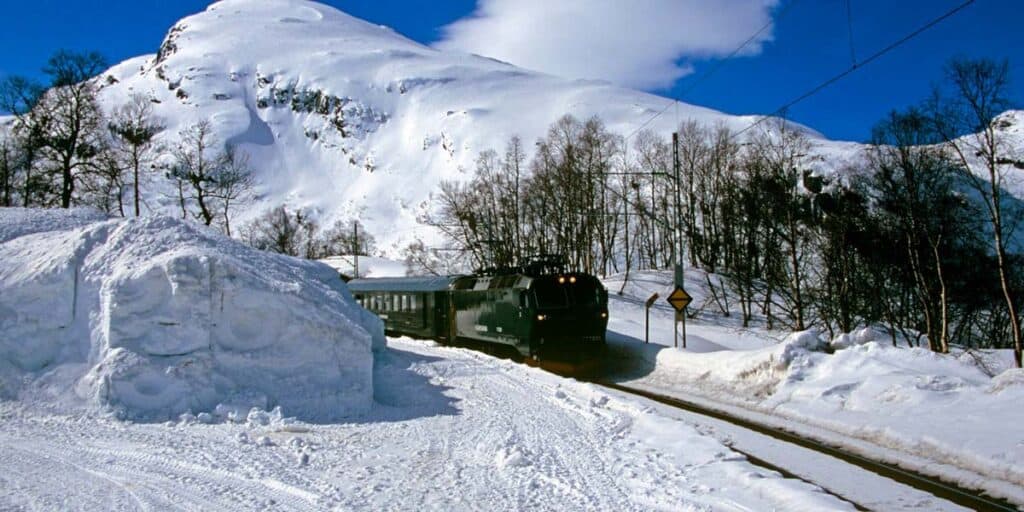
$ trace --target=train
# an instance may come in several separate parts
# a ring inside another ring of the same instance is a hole
[[[386,334],[430,339],[449,344],[471,342],[509,351],[514,355],[530,360],[562,361],[572,363],[601,358],[606,350],[605,336],[608,322],[608,294],[602,283],[594,276],[584,272],[566,271],[564,259],[556,256],[544,256],[531,259],[527,264],[510,268],[483,270],[469,275],[351,279],[347,284],[357,302],[383,320]]]

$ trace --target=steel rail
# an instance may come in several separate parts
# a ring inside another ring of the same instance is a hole
[[[585,380],[593,384],[644,398],[675,408],[727,422],[746,429],[835,458],[868,471],[967,508],[980,511],[1012,512],[1021,510],[1006,500],[984,495],[980,491],[969,489],[929,476],[872,459],[778,428],[768,426],[715,409],[681,399],[626,386],[602,379]],[[849,498],[838,495],[832,491],[827,491],[855,504]],[[753,462],[764,462],[754,458]],[[811,482],[819,486],[823,484],[816,482]]]

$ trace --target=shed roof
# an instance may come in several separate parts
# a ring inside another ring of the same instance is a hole
[[[421,277],[398,277],[354,279],[347,283],[348,288],[353,292],[390,291],[401,292],[427,292],[448,290],[450,285],[461,276],[425,276]]]

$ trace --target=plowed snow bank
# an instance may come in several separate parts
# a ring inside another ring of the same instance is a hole
[[[95,213],[0,209],[0,398],[97,407],[130,419],[155,420],[174,417],[188,411],[211,411],[221,404],[267,408],[280,406],[285,414],[311,421],[325,421],[365,410],[372,402],[372,346],[384,346],[381,322],[356,304],[333,270],[321,264],[257,251],[183,221],[164,217],[106,221]]]

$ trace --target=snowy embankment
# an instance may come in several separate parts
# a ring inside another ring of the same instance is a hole
[[[244,414],[253,406],[264,410],[281,406],[284,414],[312,421],[323,421],[367,411],[372,402],[372,346],[385,343],[380,321],[355,304],[334,271],[324,265],[256,251],[192,224],[165,216],[115,221],[90,211],[1,209],[0,222],[0,399],[14,399],[47,407],[100,409],[132,420],[165,420],[186,413]]]
[[[894,347],[886,334],[866,328],[826,342],[815,330],[791,334],[775,345],[757,348],[755,329],[737,329],[736,321],[705,312],[689,322],[690,340],[697,350],[683,351],[664,346],[672,344],[671,315],[662,305],[652,312],[652,345],[643,345],[643,299],[671,282],[671,276],[648,273],[628,286],[621,297],[615,294],[622,281],[610,282],[612,319],[610,339],[615,357],[621,363],[617,380],[653,391],[719,405],[741,415],[745,410],[789,429],[845,445],[849,449],[948,478],[1024,505],[1024,408],[1024,370],[1009,369],[999,353],[988,353],[984,362],[973,354],[939,355],[922,348]],[[703,278],[687,282],[700,308],[708,290],[699,288]],[[729,336],[736,338],[731,346],[746,346],[740,350],[726,348]]]

